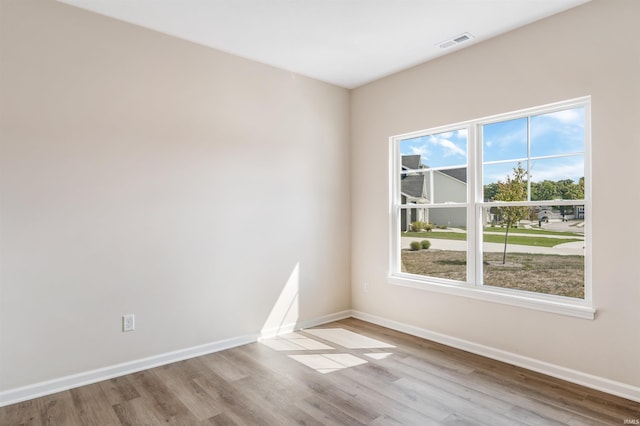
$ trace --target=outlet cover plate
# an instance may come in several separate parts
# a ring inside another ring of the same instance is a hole
[[[122,331],[125,332],[134,331],[135,329],[135,315],[133,314],[126,314],[128,315],[123,315],[122,320]]]

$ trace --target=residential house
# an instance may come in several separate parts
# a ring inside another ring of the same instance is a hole
[[[404,155],[400,158],[402,162],[401,195],[403,204],[430,204],[432,199],[434,203],[465,202],[467,194],[466,177],[466,168],[461,168],[441,170],[428,170],[428,166],[422,164],[421,155]],[[466,222],[466,210],[461,208],[410,208],[402,212],[401,226],[404,231],[411,231],[411,222],[422,221],[430,223],[436,226],[444,226],[451,227],[464,226]],[[433,179],[433,186],[430,185]],[[433,196],[429,195],[433,192]]]

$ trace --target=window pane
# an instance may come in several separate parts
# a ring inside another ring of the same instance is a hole
[[[413,169],[422,168],[460,166],[467,164],[467,129],[460,129],[455,131],[440,133],[402,140],[399,147],[402,160],[403,169],[406,166]]]
[[[415,209],[404,209],[400,211],[402,231],[400,235],[401,241],[401,272],[419,275],[462,281],[466,281],[467,274],[466,269],[466,207],[447,207],[445,208]],[[430,248],[426,249],[419,248],[421,241],[429,241]],[[425,226],[428,222],[429,226]]]
[[[584,152],[584,107],[570,109],[531,117],[531,156],[544,156]]]
[[[521,163],[517,162],[513,162],[483,165],[483,188],[485,201],[527,201],[527,191],[526,175],[527,161]],[[504,188],[501,192],[499,183],[505,184],[510,179],[514,181],[519,172],[522,177],[520,180]],[[520,191],[517,185],[521,186]]]
[[[585,213],[583,205],[556,207],[548,206],[526,207],[508,207],[514,209],[524,209],[523,219],[516,221],[507,234],[505,212],[495,207],[484,209],[483,249],[482,258],[484,285],[523,290],[540,293],[579,298],[584,298],[584,223]]]
[[[535,201],[541,200],[570,199],[584,199],[584,156],[573,156],[548,159],[534,160],[531,161],[531,199]]]
[[[527,117],[517,119],[488,124],[483,126],[482,134],[483,144],[483,162],[527,158]]]

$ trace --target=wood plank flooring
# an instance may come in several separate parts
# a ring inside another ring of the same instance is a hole
[[[351,318],[316,328],[338,329],[318,335],[303,331],[271,340],[239,347],[0,408],[0,425],[266,425],[573,425],[616,425],[633,424],[640,419],[640,404],[468,353]]]

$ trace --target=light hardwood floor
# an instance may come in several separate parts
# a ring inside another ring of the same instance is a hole
[[[212,424],[225,425],[480,425],[616,425],[631,424],[640,418],[640,404],[478,356],[351,318],[315,328],[332,330],[320,332],[305,331],[263,342],[243,346],[0,408],[0,425],[144,425],[165,424],[188,425]]]

